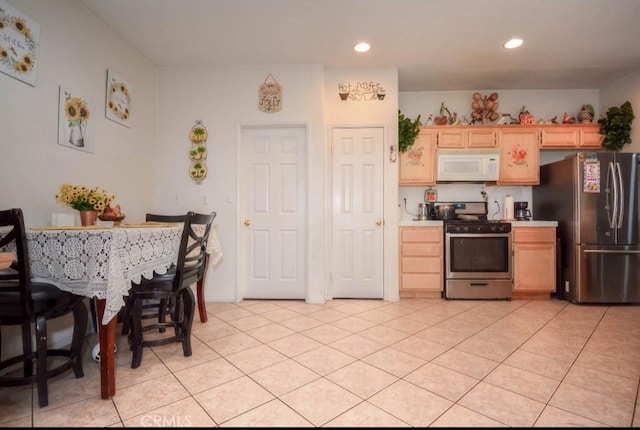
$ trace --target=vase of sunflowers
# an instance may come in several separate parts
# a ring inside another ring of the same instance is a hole
[[[79,211],[81,223],[83,226],[95,224],[99,212],[103,211],[116,197],[110,194],[104,190],[97,187],[91,188],[83,186],[67,184],[61,184],[55,198],[57,201]]]

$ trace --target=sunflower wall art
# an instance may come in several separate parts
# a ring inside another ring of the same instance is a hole
[[[131,106],[131,85],[125,80],[109,69],[107,73],[106,106],[106,117],[127,127],[131,127],[131,119],[132,115]]]
[[[4,0],[0,0],[0,71],[32,86],[36,86],[36,80],[38,61],[38,52],[40,25],[19,11],[7,4]]]
[[[88,152],[93,153],[93,142],[90,135],[91,127],[91,110],[93,105],[87,99],[64,87],[60,86],[59,99],[59,121],[58,144],[64,146]]]

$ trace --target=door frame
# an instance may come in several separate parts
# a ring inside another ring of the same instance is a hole
[[[311,219],[309,211],[309,192],[310,188],[309,167],[310,160],[309,123],[297,123],[276,124],[238,124],[237,129],[237,138],[238,146],[236,164],[236,170],[237,174],[236,181],[236,221],[235,225],[236,237],[236,277],[237,283],[235,291],[235,302],[241,302],[244,298],[245,277],[244,262],[245,249],[242,238],[243,218],[244,211],[242,190],[244,185],[243,156],[244,143],[243,138],[243,131],[250,129],[262,129],[295,128],[304,130],[305,140],[305,161],[306,165],[305,180],[305,230],[304,235],[306,256],[305,261],[305,296],[309,297],[309,270],[310,266],[309,241],[309,232],[311,227],[309,223]]]
[[[333,282],[332,278],[333,266],[332,262],[333,240],[333,157],[332,149],[333,145],[333,129],[353,129],[376,128],[382,129],[383,143],[383,231],[383,260],[384,268],[382,278],[383,288],[382,300],[399,301],[398,278],[398,227],[397,209],[394,204],[391,210],[392,203],[398,201],[398,162],[390,161],[389,146],[393,147],[398,138],[391,140],[389,134],[390,128],[383,123],[365,123],[363,124],[332,124],[327,127],[326,164],[325,174],[326,180],[325,195],[326,207],[325,216],[327,220],[325,238],[326,283],[325,296],[327,300],[333,300]],[[396,177],[395,181],[390,181],[392,177]],[[395,186],[395,195],[392,191]]]

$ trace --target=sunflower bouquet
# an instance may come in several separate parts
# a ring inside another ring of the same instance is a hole
[[[103,211],[115,198],[115,196],[98,187],[90,188],[83,186],[65,184],[60,185],[58,192],[55,197],[57,201],[69,206],[74,209],[82,211],[87,210]]]

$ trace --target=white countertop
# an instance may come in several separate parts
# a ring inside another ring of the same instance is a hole
[[[434,220],[418,221],[408,220],[398,221],[398,227],[443,227],[443,220]]]
[[[412,221],[414,220],[403,220],[398,222],[398,227],[439,227],[443,226],[443,220]],[[558,222],[556,221],[531,220],[533,221],[510,221],[513,227],[557,227]]]

